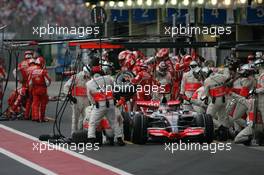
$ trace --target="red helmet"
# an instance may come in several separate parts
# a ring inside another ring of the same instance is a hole
[[[45,59],[41,56],[37,58],[35,62],[35,63],[43,68],[45,67],[46,63],[45,64]]]
[[[135,64],[136,62],[136,58],[134,54],[132,53],[131,53],[127,55],[123,66],[127,68],[129,70],[131,70]]]
[[[161,49],[156,53],[156,57],[159,58],[167,58],[169,55],[169,49],[167,48],[163,48]]]
[[[25,51],[24,53],[24,57],[25,59],[29,59],[33,58],[33,52],[31,51]]]
[[[192,58],[190,55],[185,55],[183,59],[183,62],[186,64],[190,64],[193,59]]]
[[[127,50],[120,52],[118,56],[118,60],[121,61],[125,60],[127,56],[127,55],[131,54],[131,51]]]

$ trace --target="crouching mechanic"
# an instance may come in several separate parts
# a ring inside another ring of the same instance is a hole
[[[119,127],[115,127],[116,115],[115,107],[112,89],[113,89],[114,83],[110,75],[103,76],[103,75],[102,71],[96,71],[93,67],[93,70],[91,70],[91,80],[86,83],[87,93],[89,101],[92,103],[92,107],[91,114],[89,121],[88,135],[88,139],[90,143],[95,144],[96,140],[96,128],[100,122],[103,117],[107,118],[111,127],[114,131],[114,135],[117,139],[117,144],[120,146],[124,146],[125,144],[122,137],[123,136],[122,131]]]
[[[90,78],[90,69],[88,66],[84,66],[82,71],[75,75],[71,76],[71,77],[65,84],[63,89],[65,94],[67,94],[72,103],[72,119],[71,134],[79,130],[82,130],[82,123],[84,119],[85,115],[85,108],[90,105],[88,100],[87,97],[86,84]]]

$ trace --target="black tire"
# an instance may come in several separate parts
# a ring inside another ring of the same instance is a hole
[[[74,132],[72,135],[72,142],[77,144],[80,143],[88,143],[88,137],[87,133],[88,135],[87,131],[76,131],[78,132]],[[103,140],[102,133],[101,131],[96,131],[96,142],[100,144],[98,145],[102,145]]]
[[[72,142],[77,144],[80,143],[87,143],[88,141],[87,131],[77,131],[73,133],[72,136]]]
[[[204,130],[204,135],[201,137],[199,141],[202,142],[211,143],[213,141],[214,137],[214,129],[213,120],[211,116],[206,114],[200,114],[202,115],[197,115],[196,118],[196,123],[198,127],[204,127],[205,131]]]
[[[123,122],[123,126],[124,140],[129,141],[131,141],[131,129],[132,121],[128,113],[126,112],[122,112],[122,116],[124,121]]]
[[[147,133],[147,118],[142,114],[136,114],[133,119],[133,122],[131,134],[131,141],[136,144],[144,144],[146,143],[148,138]]]

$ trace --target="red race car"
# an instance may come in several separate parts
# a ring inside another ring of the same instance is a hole
[[[154,101],[137,101],[137,107],[141,109],[140,111],[136,112],[132,115],[131,130],[131,141],[136,144],[145,144],[147,141],[160,139],[161,140],[171,141],[181,139],[196,139],[200,142],[204,142],[211,143],[214,137],[214,129],[213,120],[210,115],[203,114],[199,114],[195,112],[189,111],[184,111],[180,109],[180,102],[176,100],[177,101],[165,101],[166,102]]]

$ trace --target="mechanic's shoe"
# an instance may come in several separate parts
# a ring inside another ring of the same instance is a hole
[[[114,137],[107,137],[107,141],[110,146],[114,146]]]
[[[219,141],[227,141],[228,139],[229,133],[229,129],[221,125],[218,129],[218,134],[217,132],[218,136],[217,137]]]
[[[117,141],[118,146],[125,146],[126,144],[120,136],[119,138],[118,136]]]
[[[252,144],[252,142],[253,136],[248,136],[248,140],[243,141],[242,143],[246,146],[251,146]]]
[[[98,146],[102,146],[97,140],[96,138],[88,138],[87,143],[93,144],[92,145],[93,147]]]

